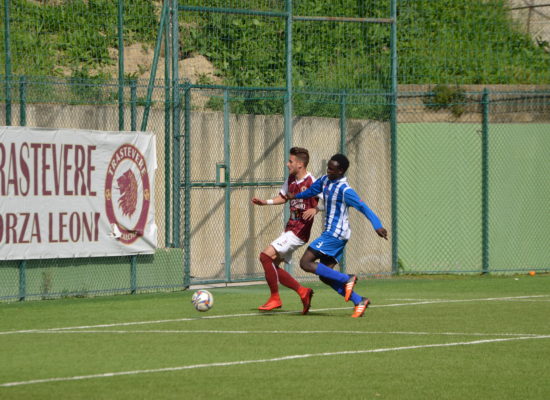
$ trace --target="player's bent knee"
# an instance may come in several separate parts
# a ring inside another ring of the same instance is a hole
[[[259,258],[260,262],[269,261],[273,260],[272,259],[269,255],[264,252],[262,252],[259,254]]]
[[[307,272],[314,273],[316,268],[314,263],[307,260],[302,259],[301,261],[300,259],[300,265],[301,269]]]

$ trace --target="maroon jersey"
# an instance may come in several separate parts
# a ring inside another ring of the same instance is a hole
[[[311,229],[313,222],[313,218],[307,221],[302,218],[302,215],[305,210],[316,207],[318,203],[318,198],[316,197],[305,199],[296,199],[290,200],[290,217],[285,228],[285,231],[292,231],[297,237],[306,242],[309,240]],[[309,172],[305,177],[300,180],[296,180],[296,175],[290,175],[281,188],[280,193],[281,196],[286,198],[287,193],[297,194],[306,190],[312,185],[315,179]]]

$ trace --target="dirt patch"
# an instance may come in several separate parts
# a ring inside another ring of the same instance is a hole
[[[42,5],[54,5],[52,6],[62,5],[64,2],[64,0],[27,0],[31,3]]]
[[[152,67],[154,55],[154,48],[142,43],[135,43],[124,48],[124,66],[125,76],[129,76],[138,79],[140,83],[148,82],[152,73]],[[218,76],[214,65],[205,57],[201,55],[194,55],[178,62],[180,81],[186,80],[194,84],[222,84],[222,79]],[[164,86],[165,70],[165,63],[164,52],[161,51],[155,76],[155,83],[159,86]],[[207,97],[197,94],[193,96],[192,104],[194,108],[203,108],[208,100]],[[103,72],[107,72],[113,76],[117,76],[118,72],[118,62],[116,64],[103,69]],[[110,48],[109,53],[113,60],[118,60],[118,49]],[[154,94],[154,99],[161,100],[163,97],[163,92],[157,89]]]
[[[135,43],[124,48],[124,75],[138,80],[139,84],[138,93],[138,97],[145,97],[144,93],[151,77],[154,54],[154,47],[143,43]],[[218,74],[213,64],[204,56],[196,54],[179,61],[178,65],[180,81],[188,81],[193,84],[206,84],[217,85],[223,83],[223,79]],[[165,85],[165,60],[163,48],[158,61],[155,77],[155,84],[156,88],[153,93],[153,99],[161,102],[164,98],[164,91],[157,89]],[[108,52],[114,64],[99,68],[91,69],[87,72],[92,76],[96,76],[102,73],[108,74],[115,79],[118,77],[118,49],[109,47]],[[192,104],[195,109],[204,109],[209,97],[195,92],[192,97]],[[74,72],[70,67],[58,66],[55,69],[59,75],[70,77]]]
[[[550,3],[546,0],[509,0],[510,9],[509,7],[512,18],[518,22],[525,33],[529,34],[533,39],[534,42],[544,47],[546,51],[550,51],[550,47],[548,44],[550,41]]]
[[[131,76],[141,80],[150,78],[151,74],[154,55],[154,49],[144,44],[136,43],[124,48],[124,71],[126,76]],[[179,61],[178,66],[181,80],[188,80],[192,83],[205,82],[220,83],[221,79],[216,74],[216,70],[212,63],[205,57],[201,55],[195,55]],[[164,75],[165,59],[161,53],[157,67],[155,78],[156,81],[164,81]],[[113,65],[103,69],[115,77],[118,70],[118,65]],[[113,60],[118,60],[118,49],[110,48],[109,53]]]

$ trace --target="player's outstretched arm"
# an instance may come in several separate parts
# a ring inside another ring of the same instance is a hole
[[[345,192],[344,197],[346,204],[355,208],[363,214],[371,223],[374,229],[379,236],[387,240],[387,231],[383,227],[381,222],[377,215],[362,201],[358,195],[354,190],[350,188]]]
[[[280,195],[279,195],[273,199],[269,199],[265,200],[254,197],[251,200],[254,205],[261,205],[259,206],[268,205],[277,205],[284,204],[287,200]]]
[[[305,199],[313,197],[317,195],[322,192],[322,187],[323,177],[317,180],[306,190],[296,195],[289,193],[286,194],[287,199],[290,200],[297,198],[298,199]]]
[[[388,240],[387,234],[387,230],[384,228],[379,228],[374,231],[379,235],[377,236],[379,236],[387,240]]]

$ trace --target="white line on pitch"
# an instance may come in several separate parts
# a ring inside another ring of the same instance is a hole
[[[386,300],[395,301],[445,301],[449,299],[431,299],[413,298],[390,298]]]
[[[70,330],[117,327],[156,324],[180,322],[213,319],[239,317],[255,317],[263,315],[284,314],[299,314],[301,311],[279,311],[274,312],[238,314],[222,315],[210,315],[192,318],[185,318],[145,321],[126,322],[118,323],[78,326],[53,328],[7,331],[0,331],[0,335],[28,333],[47,330]],[[456,300],[434,300],[422,301],[411,303],[398,303],[378,305],[373,305],[368,308],[395,307],[434,304],[459,303],[466,302],[493,301],[504,301],[520,299],[526,299],[550,297],[550,295],[535,295],[531,296],[522,296],[494,298],[462,299]],[[340,308],[311,309],[310,312],[334,311],[339,310],[346,310],[351,307],[343,307]]]
[[[0,383],[0,387],[9,387],[45,383],[71,381],[94,379],[121,376],[178,371],[202,368],[222,367],[244,365],[258,363],[276,362],[310,358],[315,357],[324,357],[388,352],[429,348],[435,348],[474,345],[521,340],[548,339],[550,335],[545,335],[541,336],[535,336],[508,338],[490,339],[465,342],[443,343],[411,346],[407,346],[361,350],[318,353],[292,355],[267,359],[247,360],[201,364],[153,369],[114,372],[66,377],[59,377],[13,382]]]
[[[550,302],[550,299],[518,299],[518,301],[523,302]]]
[[[419,301],[411,303],[399,303],[395,304],[375,305],[369,307],[369,308],[380,307],[389,307],[406,306],[417,305],[434,304],[471,302],[486,301],[505,301],[518,300],[539,298],[550,297],[550,295],[536,295],[534,296],[526,296],[504,297],[487,298],[473,299],[466,299],[444,300],[433,300]]]
[[[521,336],[526,337],[537,337],[546,334],[536,333],[476,333],[454,332],[446,332],[384,331],[358,331],[336,330],[314,331],[316,330],[299,330],[295,331],[291,330],[193,330],[179,330],[175,329],[159,330],[89,330],[47,330],[27,332],[27,333],[48,334],[275,334],[273,335],[282,334],[339,334],[362,335],[410,335],[451,336],[504,336],[517,337]]]

